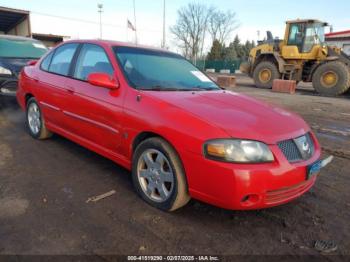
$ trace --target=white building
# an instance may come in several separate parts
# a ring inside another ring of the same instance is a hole
[[[350,55],[350,30],[346,30],[348,31],[334,32],[326,34],[326,40],[327,44],[332,46],[336,46],[343,49],[344,52],[348,55]]]
[[[30,11],[9,8],[0,6],[0,34],[13,35],[28,37],[32,37],[33,38],[41,41],[48,47],[52,47],[65,40],[69,39],[69,37],[65,36],[58,35],[46,34],[33,33],[31,29],[30,15]]]

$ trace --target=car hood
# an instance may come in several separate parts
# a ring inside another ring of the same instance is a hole
[[[0,58],[0,66],[2,66],[10,70],[17,75],[19,74],[23,67],[27,65],[28,62],[32,60],[36,60],[37,59],[29,58]]]
[[[211,124],[225,131],[230,137],[237,138],[251,139],[264,142],[268,144],[274,144],[285,139],[294,138],[302,135],[310,130],[307,124],[298,116],[281,108],[262,102],[244,95],[228,91],[173,92],[169,91],[145,91],[151,96],[194,115]]]

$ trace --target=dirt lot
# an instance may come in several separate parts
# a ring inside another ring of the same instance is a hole
[[[223,210],[193,200],[184,208],[174,213],[165,213],[152,208],[139,199],[133,191],[129,172],[115,164],[59,136],[46,141],[36,141],[27,135],[24,125],[24,115],[12,101],[0,98],[0,254],[93,254],[97,255],[114,254],[312,254],[319,254],[313,247],[315,240],[334,240],[339,249],[331,254],[350,255],[350,110],[350,97],[330,98],[317,96],[305,86],[295,95],[273,93],[269,90],[260,90],[252,87],[250,80],[239,77],[239,86],[235,91],[248,94],[299,113],[312,126],[323,146],[325,155],[331,154],[336,155],[333,163],[325,169],[312,190],[297,200],[287,205],[261,211],[239,212]],[[109,191],[113,189],[117,191],[115,195],[95,203],[84,203],[89,197]]]

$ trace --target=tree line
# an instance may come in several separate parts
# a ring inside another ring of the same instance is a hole
[[[238,59],[245,60],[248,58],[251,49],[255,47],[256,46],[254,41],[248,41],[248,39],[245,43],[241,43],[241,41],[238,36],[239,35],[236,35],[233,41],[228,44],[230,45],[226,46],[225,47],[225,43],[223,43],[218,40],[214,40],[211,48],[206,58],[208,60],[221,60],[230,61]]]
[[[255,46],[255,42],[247,42],[243,44],[237,35],[226,47],[225,43],[232,37],[232,32],[239,27],[239,22],[236,18],[236,13],[230,10],[223,11],[211,6],[212,7],[199,3],[189,3],[189,4],[179,9],[176,24],[169,29],[175,37],[177,46],[182,50],[182,54],[187,58],[195,62],[197,59],[224,60],[233,60],[238,58],[243,59],[247,57],[251,48]],[[213,43],[210,51],[207,56],[204,53],[204,43],[205,39],[208,39],[208,35]]]

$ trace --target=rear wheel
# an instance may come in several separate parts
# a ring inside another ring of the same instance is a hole
[[[272,62],[268,61],[261,61],[255,68],[253,74],[254,81],[256,86],[259,88],[272,88],[273,82],[275,79],[279,79],[281,76],[276,65]]]
[[[337,61],[331,61],[333,62],[328,62],[321,65],[317,68],[312,78],[313,86],[318,93],[331,96],[335,96],[340,95],[344,93],[349,89],[350,85],[350,72],[348,67],[344,63]]]
[[[190,199],[188,192],[184,169],[177,153],[169,143],[160,138],[151,138],[144,141],[136,148],[133,159],[132,173],[133,183],[137,192],[146,202],[155,207],[167,211],[173,211],[185,205]]]
[[[33,97],[28,100],[27,105],[26,115],[26,119],[28,130],[31,136],[36,139],[46,139],[52,136],[52,133],[46,128],[44,119],[39,106],[35,98]]]

